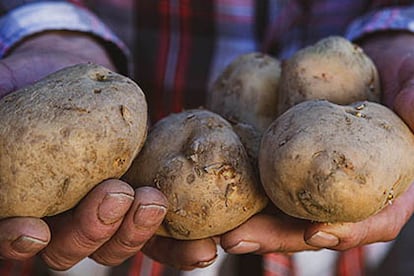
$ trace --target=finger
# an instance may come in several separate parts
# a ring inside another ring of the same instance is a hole
[[[226,252],[233,254],[260,253],[260,254],[272,252],[283,252],[285,253],[316,249],[318,249],[305,243],[304,238],[304,232],[311,222],[290,218],[283,219],[279,216],[264,214],[259,214],[254,216],[246,222],[237,228],[225,234],[221,238],[221,245]]]
[[[56,270],[64,270],[69,268],[94,252],[112,236],[117,230],[134,199],[134,190],[127,184],[121,181],[115,180],[108,180],[94,188],[81,202],[74,210],[56,217],[51,220],[52,239],[50,243],[42,253],[42,257],[47,264],[52,268]]]
[[[0,257],[4,259],[15,260],[24,260],[33,256],[36,254],[46,246],[50,240],[50,232],[48,226],[43,220],[35,218],[10,218],[0,221]]]
[[[396,238],[403,227],[410,217],[414,210],[414,202],[412,199],[414,196],[414,186],[412,186],[402,195],[395,200],[392,204],[387,206],[379,213],[363,221],[355,223],[331,224],[316,224],[308,228],[305,234],[305,239],[308,244],[318,247],[324,247],[339,250],[345,250],[354,247],[377,242],[384,242],[392,240]]]
[[[135,192],[135,201],[125,217],[122,224],[115,235],[91,256],[96,261],[105,265],[117,265],[121,263],[138,252],[142,247],[154,234],[159,227],[165,216],[167,209],[168,202],[165,196],[157,189],[149,187],[143,187],[137,189]]]
[[[181,270],[189,270],[206,267],[214,263],[217,257],[217,245],[213,239],[206,239],[190,241],[184,240],[178,240],[157,236],[155,236],[147,242],[143,249],[146,255],[157,261],[177,268]]]

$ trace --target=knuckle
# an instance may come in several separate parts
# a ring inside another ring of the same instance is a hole
[[[135,240],[130,239],[118,238],[119,239],[115,239],[115,242],[119,245],[117,246],[123,249],[123,250],[130,251],[136,251],[140,249],[143,245],[145,242],[141,241],[143,240],[139,240],[133,239]]]
[[[97,253],[90,256],[91,259],[100,264],[106,266],[116,266],[121,264],[124,260],[125,259],[115,258],[111,257],[104,254],[101,254]]]
[[[74,266],[76,262],[71,261],[67,258],[59,256],[54,256],[49,254],[49,253],[45,253],[41,255],[41,257],[48,267],[54,270],[60,271],[67,270]]]

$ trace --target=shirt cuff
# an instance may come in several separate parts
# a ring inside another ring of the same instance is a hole
[[[91,34],[101,40],[111,56],[115,64],[121,73],[128,73],[129,69],[128,58],[130,54],[125,44],[102,22],[92,13],[86,9],[66,2],[40,2],[21,6],[11,11],[4,16],[0,18],[0,58],[4,57],[11,48],[23,39],[34,34],[46,31],[59,30],[84,32]]]
[[[361,38],[365,35],[381,31],[403,31],[414,32],[414,6],[404,7],[393,7],[384,9],[377,11],[371,12],[359,18],[353,22],[349,27],[345,35],[348,39],[352,40],[356,40]]]

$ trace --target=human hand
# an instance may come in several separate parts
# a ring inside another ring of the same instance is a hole
[[[195,241],[180,241],[158,237],[153,237],[143,249],[148,255],[157,260],[183,269],[192,269],[209,265],[214,262],[216,255],[216,243],[220,244],[228,253],[235,254],[255,253],[260,254],[275,252],[290,253],[307,250],[318,250],[324,248],[328,248],[336,250],[345,250],[370,243],[390,241],[396,238],[414,211],[414,186],[411,186],[406,192],[377,214],[357,223],[340,223],[334,224],[316,223],[305,220],[295,219],[284,214],[271,205],[263,212],[254,216],[237,228],[218,237]],[[414,48],[414,36],[408,34],[391,36],[387,34],[383,36],[373,36],[361,43],[365,50],[372,58],[378,67],[382,81],[383,93],[383,103],[396,111],[414,131],[414,113],[411,108],[414,104]]]
[[[43,258],[47,265],[56,270],[68,269],[84,258],[89,256],[98,262],[107,265],[116,265],[135,254],[152,235],[159,226],[166,212],[167,200],[157,189],[147,187],[134,190],[126,183],[118,180],[107,180],[96,187],[73,209],[61,214],[43,219],[22,217],[16,218],[9,218],[0,220],[0,258],[12,260],[24,260],[38,254]],[[25,41],[11,52],[8,56],[0,61],[0,97],[36,81],[52,72],[67,66],[79,63],[92,62],[101,64],[113,70],[115,69],[105,51],[95,40],[86,35],[75,33],[57,32],[38,35]]]
[[[23,260],[31,257],[38,253],[49,267],[58,270],[68,269],[86,257],[90,257],[99,263],[106,265],[118,265],[136,253],[154,233],[162,221],[166,212],[167,200],[158,190],[148,187],[142,187],[135,191],[127,184],[118,180],[107,180],[96,187],[83,199],[77,207],[66,212],[43,220],[35,218],[12,218],[0,220],[0,255],[2,259]]]
[[[237,254],[250,252],[263,253],[278,251],[279,252],[290,252],[313,249],[328,248],[339,250],[344,250],[354,247],[375,242],[388,241],[395,239],[414,211],[414,187],[412,186],[404,194],[376,215],[357,223],[328,224],[291,221],[281,225],[279,217],[263,214],[257,215],[238,228],[224,235],[221,240],[222,245],[228,252]],[[388,33],[370,36],[359,43],[375,63],[380,75],[383,94],[383,103],[395,111],[410,127],[414,132],[414,46],[414,35],[405,33]]]

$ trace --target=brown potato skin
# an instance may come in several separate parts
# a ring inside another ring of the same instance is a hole
[[[291,216],[321,222],[356,222],[375,214],[406,190],[414,178],[414,137],[410,130],[398,116],[386,107],[376,103],[361,102],[346,106],[337,105],[324,100],[314,100],[301,103],[291,108],[279,117],[264,134],[259,155],[259,163],[261,180],[267,194],[276,206]]]
[[[128,168],[142,146],[147,132],[147,107],[144,94],[134,82],[101,66],[90,64],[79,64],[59,71],[34,84],[9,95],[0,100],[0,118],[1,122],[0,141],[0,217],[23,216],[43,217],[59,213],[71,208],[96,185],[107,178],[119,178]]]
[[[238,136],[234,133],[230,124],[220,116],[211,111],[201,110],[189,110],[169,115],[161,120],[150,129],[147,140],[142,150],[135,160],[123,179],[135,187],[150,185],[157,187],[167,196],[169,203],[169,208],[162,226],[157,233],[161,235],[184,240],[200,239],[221,234],[235,228],[263,208],[268,203],[260,185]]]
[[[248,154],[253,166],[257,171],[257,161],[261,137],[263,133],[270,124],[277,116],[278,87],[281,73],[281,62],[277,59],[264,53],[256,52],[251,52],[236,57],[223,71],[217,78],[210,89],[207,104],[208,109],[220,115],[232,124],[233,129],[241,140]]]
[[[324,99],[334,103],[346,105],[359,101],[368,101],[379,102],[381,97],[379,76],[376,68],[373,62],[363,51],[359,46],[340,36],[330,36],[320,40],[314,44],[299,50],[290,58],[282,62],[282,69],[279,86],[279,98],[277,106],[278,116],[294,105],[307,100],[320,99]]]
[[[239,56],[232,61],[216,79],[211,88],[208,95],[207,108],[212,111],[222,116],[229,121],[235,123],[242,123],[250,125],[257,129],[261,133],[265,130],[276,117],[277,113],[276,109],[278,98],[277,90],[281,72],[281,68],[280,61],[266,54],[257,52],[244,54]]]

